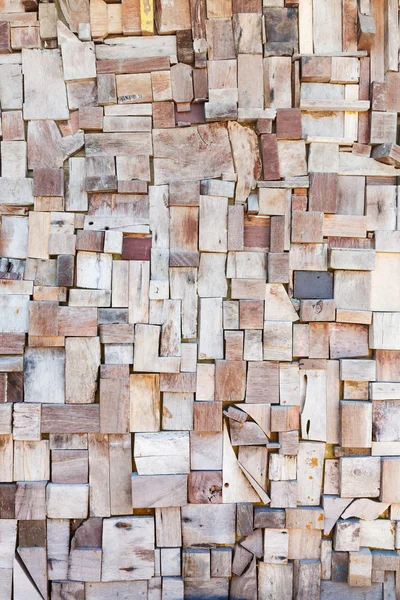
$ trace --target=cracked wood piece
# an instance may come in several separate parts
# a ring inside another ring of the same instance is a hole
[[[233,172],[232,156],[226,127],[219,123],[194,127],[171,129],[153,129],[155,184],[158,185],[173,182],[178,180],[189,181],[218,177],[225,173]],[[191,156],[187,156],[185,151],[186,147],[191,147]]]

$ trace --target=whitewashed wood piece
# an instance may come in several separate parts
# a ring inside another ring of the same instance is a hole
[[[392,165],[388,165],[379,162],[372,158],[345,152],[339,152],[339,175],[356,176],[396,176],[397,171]]]
[[[306,379],[306,391],[304,404],[301,413],[301,437],[304,439],[319,441],[326,441],[327,435],[327,376],[325,370],[305,370],[304,372]]]
[[[185,339],[192,339],[197,337],[197,308],[198,304],[197,287],[197,269],[192,267],[180,267],[178,268],[171,268],[169,272],[170,282],[170,297],[173,299],[180,299],[182,302],[182,337]]]
[[[289,297],[283,285],[279,283],[266,283],[265,300],[264,319],[268,321],[297,321],[299,318]]]
[[[155,546],[154,525],[154,517],[134,516],[127,517],[115,517],[103,520],[103,531],[102,581],[125,581],[149,579],[154,575],[154,550]]]
[[[378,252],[376,255],[376,264],[375,269],[371,274],[371,309],[374,311],[398,311],[400,304],[398,298],[400,290],[397,280],[392,274],[396,271],[400,263],[399,255],[394,253],[382,253]]]
[[[13,598],[16,600],[21,600],[28,597],[34,600],[42,600],[43,597],[36,587],[26,570],[22,566],[22,560],[15,556],[13,567]]]
[[[109,441],[110,465],[110,509],[111,515],[128,514],[132,514],[132,498],[131,485],[132,463],[131,434],[109,434]]]
[[[236,404],[236,406],[248,414],[257,423],[267,436],[270,436],[270,404],[257,404],[245,403],[243,404]]]
[[[101,308],[104,307],[109,307],[111,302],[111,290],[90,290],[80,289],[74,288],[76,289],[70,289],[68,306],[74,306],[97,307]]]
[[[112,256],[108,254],[93,252],[88,252],[80,251],[77,253],[76,264],[76,281],[78,287],[94,289],[100,289],[111,290]]]
[[[342,457],[340,460],[340,494],[342,498],[361,498],[365,497],[374,498],[379,496],[381,472],[381,461],[379,457]]]
[[[206,469],[211,471],[216,470],[222,470],[223,464],[223,436],[222,432],[190,432],[190,449],[191,455],[190,457],[192,470],[202,470]]]
[[[321,581],[321,600],[348,600],[349,588],[347,582],[325,581]],[[368,600],[382,600],[382,583],[374,583],[369,587],[364,587],[360,589],[356,588],[351,588],[351,592],[354,600],[363,600],[364,598],[368,598]]]
[[[340,380],[361,381],[376,381],[376,360],[345,359],[340,359]]]
[[[187,504],[187,497],[188,477],[186,474],[168,475],[146,475],[140,476],[135,471],[132,475],[132,500],[133,508],[152,508],[179,507]]]
[[[181,300],[167,300],[169,299],[163,301],[163,321],[161,331],[160,352],[160,356],[167,357],[181,357]]]
[[[224,356],[223,344],[222,303],[222,298],[201,298],[200,305],[199,329],[198,355],[200,360],[209,359],[222,359]]]
[[[259,502],[259,497],[243,472],[238,462],[231,443],[226,425],[224,423],[223,469],[223,481],[222,496],[224,505],[234,502]]]
[[[65,160],[84,146],[85,141],[83,131],[78,131],[70,135],[63,137],[60,132],[55,121],[51,120],[28,121],[28,169],[40,168],[44,167],[53,168],[61,168]]]
[[[264,360],[269,360],[292,361],[292,321],[264,321]]]
[[[330,252],[330,265],[332,269],[346,269],[360,271],[367,270],[372,272],[375,268],[375,251],[367,249],[345,249],[333,248]]]
[[[180,369],[180,357],[159,357],[158,354],[159,349],[160,327],[154,325],[136,324],[135,331],[134,371],[139,372],[150,372],[148,371],[167,373],[179,373]]]
[[[0,552],[0,569],[13,569],[13,559],[15,551],[17,536],[17,521],[14,519],[0,519],[0,537],[1,541]]]
[[[395,533],[392,521],[385,519],[380,519],[372,521],[360,520],[360,546],[375,548],[380,548],[386,550],[394,550],[394,535]]]
[[[181,372],[196,372],[197,368],[196,362],[197,360],[197,343],[181,343]]]
[[[395,382],[372,382],[370,388],[370,395],[372,400],[395,400],[399,398],[400,392],[400,385]]]
[[[41,440],[39,441],[15,441],[14,448],[14,481],[37,481],[50,479],[50,461],[49,440]]]
[[[301,54],[311,54],[314,52],[313,41],[313,0],[301,0],[299,3],[298,15],[299,27],[299,50]]]
[[[288,564],[289,537],[289,533],[287,529],[266,529],[264,535],[264,556],[263,560],[265,563],[276,564]]]
[[[118,59],[125,58],[140,58],[169,56],[172,63],[176,61],[177,52],[176,35],[159,35],[157,36],[130,36],[106,38],[103,44],[96,45],[96,58],[100,60]]]
[[[226,276],[231,279],[262,279],[266,280],[267,276],[267,265],[266,254],[259,252],[249,252],[246,251],[242,252],[229,252],[228,255]]]
[[[26,217],[10,216],[3,216],[0,228],[1,235],[0,238],[0,252],[3,257],[19,259],[23,259],[27,258],[28,242],[28,220]]]
[[[341,518],[346,519],[353,517],[359,518],[365,520],[375,520],[383,513],[387,510],[390,504],[386,502],[378,502],[371,500],[367,498],[361,498],[353,501],[351,505],[342,513]]]
[[[143,432],[150,431],[155,432],[160,430],[160,407],[161,403],[159,387],[159,375],[155,374],[139,374],[135,373],[130,376],[130,430],[134,432]]]
[[[48,579],[52,581],[57,580],[64,580],[67,578],[69,546],[69,538],[70,524],[68,519],[49,519],[47,523],[47,542],[48,564]]]
[[[152,232],[152,249],[159,248],[169,249],[169,221],[168,198],[168,186],[150,186],[149,191],[150,228]]]
[[[47,516],[52,519],[83,519],[87,518],[88,512],[89,486],[85,484],[55,484],[49,483],[46,488],[46,504]]]
[[[36,441],[40,440],[41,426],[41,405],[36,403],[24,404],[19,403],[14,407],[13,416],[13,440],[30,441]]]
[[[163,407],[162,426],[163,430],[178,430],[180,431],[193,429],[193,399],[194,395],[191,393],[184,393],[164,392],[163,397]]]
[[[72,549],[69,555],[68,570],[68,579],[76,581],[89,581],[93,582],[100,581],[101,567],[101,561],[102,551],[98,548],[81,548]]]
[[[75,337],[66,339],[65,344],[65,402],[75,404],[86,404],[95,402],[95,394],[97,386],[97,375],[100,364],[100,342],[98,337],[89,337],[83,338]]]
[[[86,174],[86,163],[84,157],[74,157],[69,159],[68,164],[68,171],[69,175],[66,193],[65,196],[65,211],[87,211],[88,207],[88,197],[85,186]]]
[[[235,532],[236,508],[235,504],[203,504],[199,505],[191,504],[182,507],[182,538],[184,547],[187,547],[212,544],[222,544],[233,545],[235,541]]]
[[[68,120],[69,114],[65,85],[62,70],[62,62],[59,50],[49,50],[23,49],[22,54],[22,70],[24,77],[24,96],[25,100],[23,109],[24,111],[24,120],[39,119],[45,119]],[[37,80],[41,81],[40,92],[38,96]]]
[[[133,324],[140,323],[148,323],[149,299],[150,266],[148,261],[129,261],[129,322]]]
[[[25,178],[27,174],[27,143],[23,141],[1,141],[1,158],[2,156],[1,171],[2,177],[15,178]]]
[[[23,567],[28,570],[28,575],[37,587],[41,595],[45,598],[47,591],[48,584],[47,577],[47,557],[46,548],[42,545],[37,547],[18,547],[17,551],[23,562]]]
[[[94,43],[90,41],[86,42],[82,42],[77,39],[73,41],[67,41],[61,44],[62,61],[63,65],[64,80],[67,82],[92,79],[95,79],[96,75],[96,64],[95,47]]]
[[[282,600],[291,600],[293,592],[293,564],[275,564],[260,562],[258,566],[258,582],[259,600],[268,600],[271,598],[279,598]]]
[[[227,252],[227,215],[228,199],[226,198],[207,196],[200,196],[199,227],[199,250],[210,252]]]
[[[108,434],[93,433],[88,435],[89,463],[89,471],[90,507],[90,516],[95,517],[109,517],[111,513],[110,502],[110,464],[109,443]]]
[[[299,505],[310,506],[319,506],[322,486],[323,467],[325,448],[325,444],[320,442],[300,442],[297,464],[297,500]],[[312,479],[308,479],[311,475]]]
[[[327,270],[328,266],[327,261],[327,244],[292,244],[290,249],[289,258],[289,266],[291,270],[309,270],[314,271]]]
[[[396,312],[374,312],[373,316],[372,325],[370,329],[370,333],[369,344],[372,349],[383,349],[400,350],[400,314]]]
[[[20,64],[14,64],[0,64],[0,101],[3,110],[21,110],[23,107],[23,90],[22,69]],[[20,54],[11,54],[10,57],[20,57]]]
[[[175,474],[190,473],[189,452],[189,433],[184,431],[171,432],[165,431],[154,433],[136,433],[134,447],[134,456],[137,470],[140,475]]]
[[[205,297],[214,298],[227,296],[227,282],[225,274],[226,254],[220,253],[214,253],[208,252],[206,253],[201,253],[198,277],[198,293],[199,297]]]
[[[36,402],[57,404],[65,402],[65,351],[61,348],[26,348],[24,358],[24,398],[25,402]]]
[[[97,583],[95,582],[85,583],[85,596],[86,600],[108,600],[114,595],[117,599],[119,595],[122,600],[129,599],[130,597],[139,600],[148,600],[147,591],[147,581],[143,580],[142,581],[110,582],[105,582]]]

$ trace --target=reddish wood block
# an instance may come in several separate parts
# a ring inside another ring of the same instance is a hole
[[[196,124],[200,124],[205,123],[204,103],[191,103],[189,111],[180,112],[176,112],[176,124],[181,123]]]
[[[13,372],[7,374],[7,402],[12,402],[14,403],[19,402],[23,402],[23,373]]]
[[[124,235],[123,239],[122,252],[122,260],[141,260],[150,261],[151,256],[152,238],[150,237],[133,237]]]
[[[43,404],[41,416],[41,433],[87,433],[100,431],[100,404],[81,405],[65,404],[66,405],[48,404]]]
[[[280,395],[279,378],[279,363],[272,361],[264,361],[260,362],[249,362],[248,367],[246,394],[246,402],[251,403],[265,403],[278,404]]]
[[[58,302],[34,301],[29,303],[29,335],[38,336],[58,336]]]
[[[0,355],[7,355],[22,354],[24,349],[25,341],[25,334],[9,333],[0,333]]]
[[[222,431],[222,402],[211,401],[213,402],[194,402],[194,431],[199,432],[217,432]]]
[[[129,365],[100,365],[100,379],[106,379],[110,378],[111,379],[129,378]]]
[[[64,196],[64,174],[63,169],[47,168],[39,168],[33,170],[34,196]]]
[[[276,117],[276,131],[277,139],[301,139],[302,135],[301,114],[301,110],[298,108],[285,108],[279,109],[278,107]]]
[[[297,195],[293,194],[292,197],[292,210],[295,211],[301,210],[306,212],[308,204],[308,199],[307,195]]]
[[[263,134],[261,137],[261,149],[263,168],[263,172],[264,180],[279,180],[280,178],[279,160],[278,153],[277,136],[274,134]]]
[[[15,110],[17,111],[9,111],[3,112],[1,116],[2,131],[3,141],[12,141],[25,140],[25,132],[22,111]]]
[[[103,107],[88,106],[90,107],[79,108],[79,125],[80,129],[89,130],[101,130],[103,127]]]
[[[62,336],[97,336],[97,308],[60,306],[59,309],[59,330],[58,334]]]
[[[240,318],[240,329],[263,329],[264,313],[264,302],[261,300],[240,300],[240,306],[239,310]]]
[[[309,211],[318,211],[333,214],[337,212],[338,183],[339,179],[337,173],[310,173],[309,206]]]
[[[104,247],[104,240],[105,234],[103,231],[99,231],[77,230],[76,246],[76,250],[89,251],[98,252],[102,252]]]
[[[270,217],[258,217],[250,215],[246,215],[244,225],[244,247],[248,249],[256,249],[268,250],[270,243]]]
[[[118,193],[123,194],[147,194],[148,188],[148,184],[146,181],[136,180],[118,180]]]
[[[215,376],[215,399],[222,401],[235,401],[239,402],[244,401],[246,381],[246,361],[215,360],[216,367]]]
[[[171,100],[166,102],[157,102],[153,103],[153,129],[164,128],[175,128],[175,109],[174,104]]]

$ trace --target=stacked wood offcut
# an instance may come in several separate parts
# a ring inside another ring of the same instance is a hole
[[[400,598],[400,226],[398,191],[400,86],[398,0],[56,0],[0,0],[0,96],[1,118],[0,243],[0,600],[394,600]]]

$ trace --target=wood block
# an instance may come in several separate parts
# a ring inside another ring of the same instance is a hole
[[[322,242],[323,238],[323,213],[319,212],[314,212],[294,211],[292,214],[292,242],[309,243],[315,243]]]
[[[46,516],[46,501],[45,497],[46,489],[46,482],[18,482],[16,487],[15,506],[15,514],[17,519],[26,520],[43,520]]]
[[[301,139],[302,135],[301,116],[300,108],[277,108],[276,123],[276,131],[277,139],[290,139],[292,140]]]
[[[340,493],[342,498],[357,497],[379,497],[381,463],[380,458],[372,457],[345,457],[340,459]]]
[[[209,403],[199,402],[194,402],[194,431],[199,432],[217,432],[222,431],[222,402],[213,402]]]
[[[345,401],[341,401],[341,423],[342,447],[368,448],[372,446],[372,403],[355,401],[356,402]],[[362,427],[354,426],[354,422],[363,423]]]
[[[132,473],[132,502],[134,508],[153,508],[178,507],[186,505],[187,501],[187,474],[177,475],[157,475],[141,476],[136,473]]]

